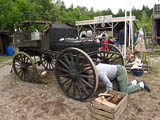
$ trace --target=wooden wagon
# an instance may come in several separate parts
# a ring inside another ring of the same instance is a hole
[[[98,85],[98,78],[97,73],[95,67],[96,64],[100,63],[115,64],[119,64],[123,65],[124,63],[123,57],[118,49],[114,46],[110,44],[101,44],[96,42],[96,40],[84,39],[79,39],[77,35],[76,28],[73,26],[68,24],[37,21],[26,21],[20,24],[24,26],[37,25],[47,25],[47,30],[43,31],[36,31],[32,32],[28,31],[20,31],[14,34],[14,39],[15,47],[19,52],[16,53],[13,59],[13,69],[18,78],[24,81],[29,82],[39,82],[39,76],[37,68],[38,64],[39,65],[43,66],[45,70],[55,71],[57,81],[60,87],[64,92],[68,96],[74,99],[79,100],[84,100],[92,96],[96,92]],[[86,67],[90,67],[93,72],[91,75],[86,75]],[[102,46],[106,46],[109,48],[105,50],[100,50]]]

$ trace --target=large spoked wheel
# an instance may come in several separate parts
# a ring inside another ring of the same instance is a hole
[[[42,65],[45,69],[46,70],[54,71],[55,69],[55,59],[56,61],[55,55],[49,54],[43,54],[41,57],[41,61]]]
[[[97,73],[95,67],[95,65],[89,56],[83,51],[77,48],[68,48],[66,49],[60,53],[56,60],[56,68],[55,66],[56,76],[57,80],[60,87],[65,93],[65,94],[74,99],[79,100],[84,100],[88,98],[94,94],[97,89],[98,85],[98,78]]]
[[[121,53],[118,49],[118,48],[111,44],[104,44],[100,46],[97,48],[97,51],[91,52],[90,51],[89,55],[95,63],[96,64],[100,63],[111,64],[115,64],[124,65],[124,61],[123,57]]]
[[[13,69],[15,73],[18,77],[20,79],[23,81],[28,82],[37,82],[38,80],[38,73],[35,65],[32,59],[28,54],[21,52],[20,52],[16,54],[13,59]]]

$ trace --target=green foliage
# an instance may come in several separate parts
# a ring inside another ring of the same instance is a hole
[[[8,60],[12,59],[14,57],[12,56],[1,56],[0,59],[0,63],[5,62]]]
[[[86,20],[93,19],[93,17],[98,16],[109,15],[113,15],[113,17],[120,17],[124,16],[124,10],[120,9],[119,10],[117,14],[113,14],[113,12],[109,8],[105,10],[100,11],[100,10],[95,11],[94,8],[88,9],[85,7],[81,7],[79,6],[75,7],[72,5],[68,8],[67,8],[62,0],[0,0],[0,28],[4,28],[2,29],[13,31],[13,29],[14,25],[18,25],[20,22],[24,21],[24,19],[21,15],[26,12],[30,12],[30,13],[34,14],[34,19],[37,20],[42,20],[42,17],[36,16],[39,14],[49,14],[52,16],[57,16],[57,18],[56,22],[64,22],[74,24],[76,20],[77,21],[82,20]],[[142,10],[137,9],[133,8],[133,15],[135,15],[138,20],[137,22],[138,26],[142,27],[142,28],[146,27],[147,32],[151,32],[152,18],[153,9],[149,9],[147,6],[143,6]],[[50,17],[49,20],[52,20],[52,17]],[[27,19],[32,19],[28,17]]]
[[[152,30],[152,26],[151,28],[152,24],[152,16],[148,17],[146,11],[142,11],[142,15],[141,19],[137,21],[137,24],[140,28],[145,29],[146,29],[147,32],[151,32]]]
[[[124,11],[121,9],[120,8],[118,12],[116,16],[115,14],[115,17],[120,17],[125,16],[125,11]]]
[[[156,45],[158,46],[154,46],[155,49],[160,49],[160,45]]]

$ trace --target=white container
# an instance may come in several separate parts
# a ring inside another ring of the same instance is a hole
[[[41,40],[42,38],[42,33],[40,32],[35,32],[35,31],[31,33],[31,40]]]

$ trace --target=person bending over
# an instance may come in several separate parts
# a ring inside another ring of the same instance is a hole
[[[96,72],[97,70],[99,80],[103,81],[104,82],[106,86],[106,90],[114,90],[126,93],[132,93],[140,91],[143,89],[145,89],[150,92],[150,89],[145,82],[146,81],[142,81],[138,83],[138,80],[134,80],[130,82],[128,82],[128,77],[127,72],[124,66],[119,65],[115,65],[105,64],[99,63],[101,64],[96,65]],[[111,81],[112,79],[112,83]]]

